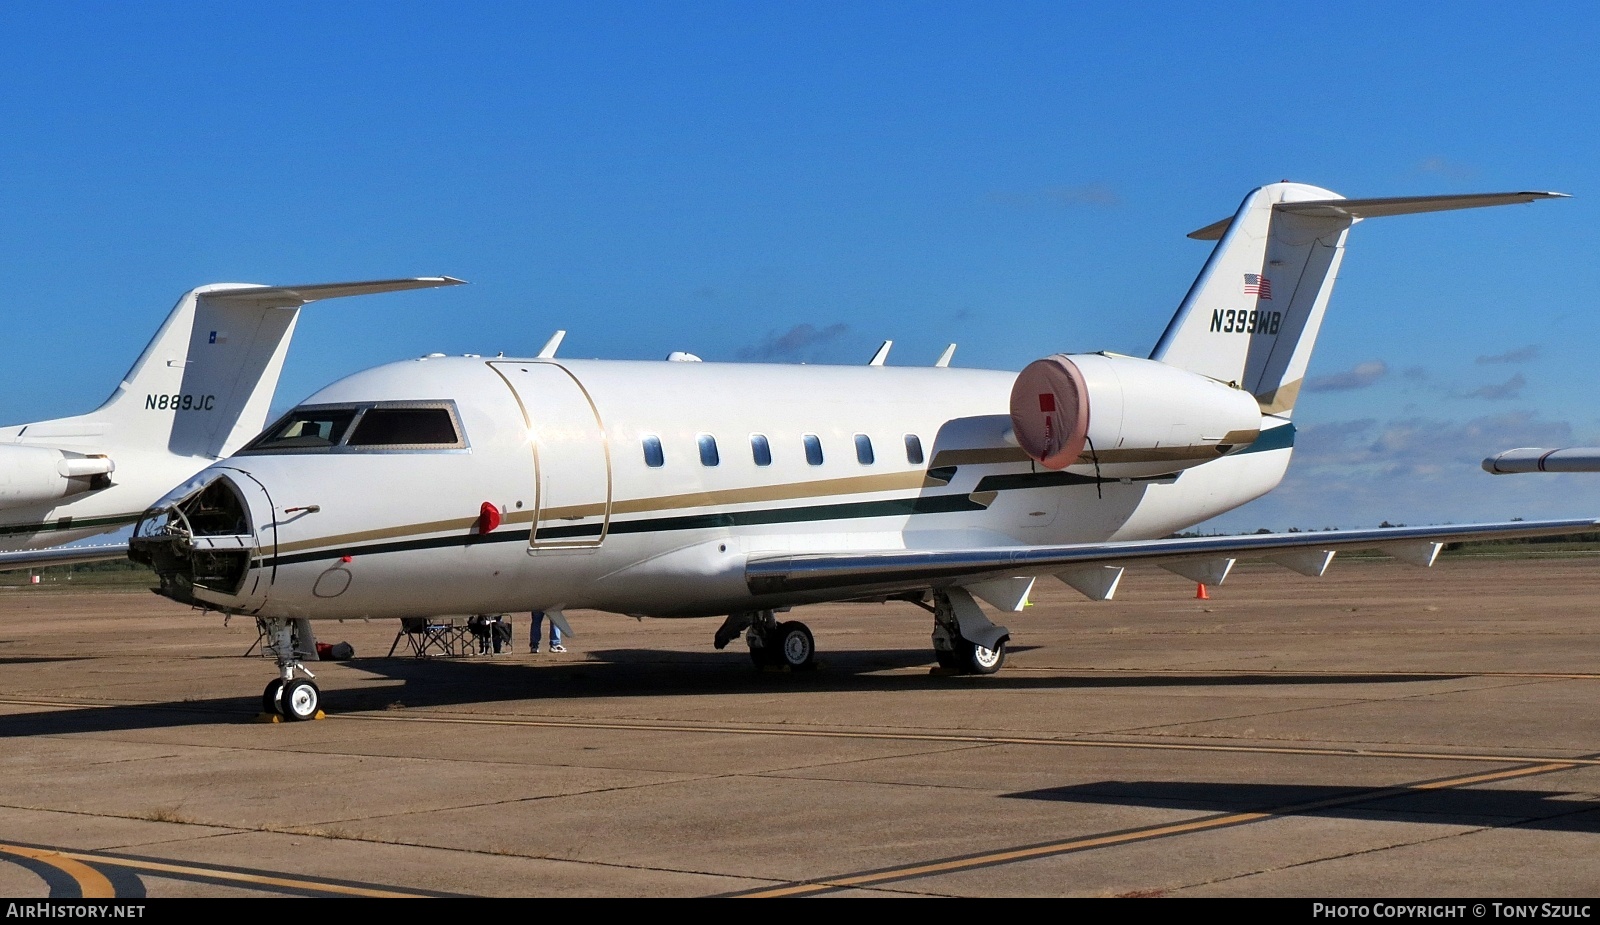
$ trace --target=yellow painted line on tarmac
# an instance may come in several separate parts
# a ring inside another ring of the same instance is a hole
[[[299,879],[275,874],[264,874],[109,855],[33,848],[0,843],[0,851],[39,860],[62,869],[80,882],[84,898],[114,898],[115,894],[108,879],[81,861],[122,868],[187,877],[194,877],[238,883],[373,898],[419,898],[428,894],[383,889],[358,885]],[[90,892],[90,886],[100,892]]]
[[[0,853],[10,854],[41,862],[62,871],[73,879],[79,887],[81,899],[105,899],[116,898],[115,890],[108,878],[93,868],[83,863],[67,852],[14,845],[0,844]]]
[[[617,731],[631,731],[921,742],[956,744],[1008,745],[1221,753],[1268,754],[1322,757],[1345,757],[1490,762],[1559,762],[1576,766],[1600,766],[1600,757],[1543,756],[1287,746],[1260,746],[1199,743],[1174,743],[966,734],[880,732],[830,729],[779,729],[731,725],[701,725],[485,718],[365,713],[333,716],[329,719],[373,721]]]
[[[1438,790],[1550,773],[1576,768],[1574,761],[1542,764],[1388,788],[1250,812],[1225,814],[1186,822],[1149,827],[878,870],[735,894],[745,898],[795,897],[966,870],[1246,824],[1292,814],[1305,813],[1388,798],[1422,790]]]

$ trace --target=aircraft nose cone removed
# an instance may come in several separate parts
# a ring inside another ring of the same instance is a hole
[[[254,520],[250,495],[261,491],[247,479],[238,479],[214,469],[203,472],[156,503],[138,522],[129,545],[129,558],[152,567],[160,582],[158,592],[174,600],[198,606],[233,610],[247,603],[247,582],[260,545]]]

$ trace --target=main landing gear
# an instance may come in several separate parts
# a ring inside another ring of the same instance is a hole
[[[934,626],[932,637],[935,658],[940,668],[961,674],[994,674],[1005,664],[1009,631],[1004,627],[993,624],[968,592],[959,587],[935,592],[933,608]]]
[[[772,610],[731,613],[716,633],[714,644],[717,649],[723,649],[743,631],[753,664],[760,668],[772,667],[793,670],[809,670],[815,668],[815,644],[813,635],[805,624],[797,621],[778,622]]]
[[[962,588],[950,588],[933,592],[931,605],[922,600],[916,601],[934,616],[932,639],[935,658],[940,668],[949,673],[986,675],[998,672],[1006,661],[1009,630],[989,620],[970,593]],[[757,668],[772,667],[803,670],[815,668],[815,642],[809,627],[797,621],[778,622],[772,610],[731,613],[715,634],[714,646],[721,650],[743,633],[752,659]]]
[[[269,683],[262,695],[263,714],[292,721],[301,721],[319,718],[322,714],[320,710],[320,690],[315,682],[313,673],[304,666],[300,656],[315,653],[315,642],[309,630],[309,621],[293,621],[281,618],[264,618],[270,641],[265,648],[275,657],[280,677]],[[304,651],[296,651],[296,626],[297,622],[302,630],[301,635]],[[305,676],[296,678],[296,671]]]

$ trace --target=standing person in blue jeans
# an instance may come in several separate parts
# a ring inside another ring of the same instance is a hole
[[[531,612],[532,620],[530,635],[530,652],[539,653],[545,614],[543,610],[536,610]],[[554,653],[561,653],[567,651],[561,643],[561,632],[559,627],[552,619],[550,627],[550,651]]]

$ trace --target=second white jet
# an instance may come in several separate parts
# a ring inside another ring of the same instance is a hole
[[[263,428],[302,306],[322,299],[460,284],[448,276],[280,287],[251,284],[211,284],[188,291],[178,302],[112,395],[99,408],[82,415],[0,428],[0,568],[35,567],[125,556],[124,545],[58,548],[64,544],[131,526],[150,503],[215,460],[229,456]]]

